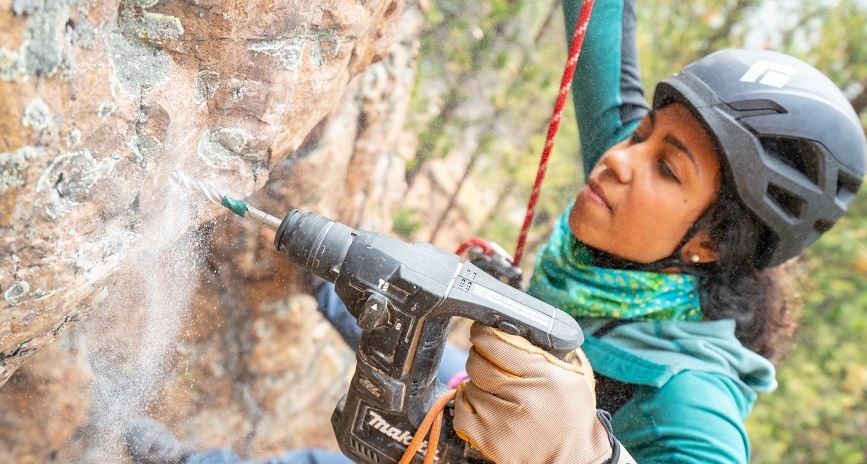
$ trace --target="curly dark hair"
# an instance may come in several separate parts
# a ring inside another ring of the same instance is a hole
[[[720,191],[716,200],[703,215],[704,227],[708,230],[718,249],[719,259],[710,265],[704,265],[699,287],[704,318],[708,320],[731,319],[736,321],[736,336],[747,347],[770,359],[780,360],[788,353],[797,327],[796,317],[800,306],[799,278],[802,266],[799,258],[775,267],[761,270],[761,260],[767,248],[772,242],[761,222],[747,210],[736,194],[736,189],[729,173],[723,172]]]

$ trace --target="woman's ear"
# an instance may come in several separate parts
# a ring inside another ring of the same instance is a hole
[[[681,257],[686,264],[702,264],[716,262],[719,258],[719,249],[716,243],[707,231],[703,229],[697,232],[681,249]]]

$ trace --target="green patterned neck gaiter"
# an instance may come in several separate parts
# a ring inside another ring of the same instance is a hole
[[[700,321],[702,317],[696,277],[686,274],[673,274],[600,268],[593,266],[591,251],[573,235],[568,224],[570,206],[558,220],[547,244],[537,259],[528,293],[566,312],[574,317],[599,317],[623,319]]]

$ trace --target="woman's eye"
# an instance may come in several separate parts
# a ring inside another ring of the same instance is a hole
[[[637,132],[633,132],[632,136],[630,138],[630,145],[632,144],[636,144],[640,143],[644,141],[644,138]]]
[[[675,181],[679,182],[679,180],[672,170],[670,168],[666,162],[662,158],[658,162],[659,169],[663,176],[671,179]]]

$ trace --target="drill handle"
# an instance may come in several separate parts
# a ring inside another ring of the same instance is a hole
[[[437,310],[438,315],[463,317],[525,338],[535,345],[561,358],[578,348],[584,342],[584,335],[578,323],[566,313],[511,286],[491,276],[473,264],[465,261],[456,274],[454,282],[443,302]]]

